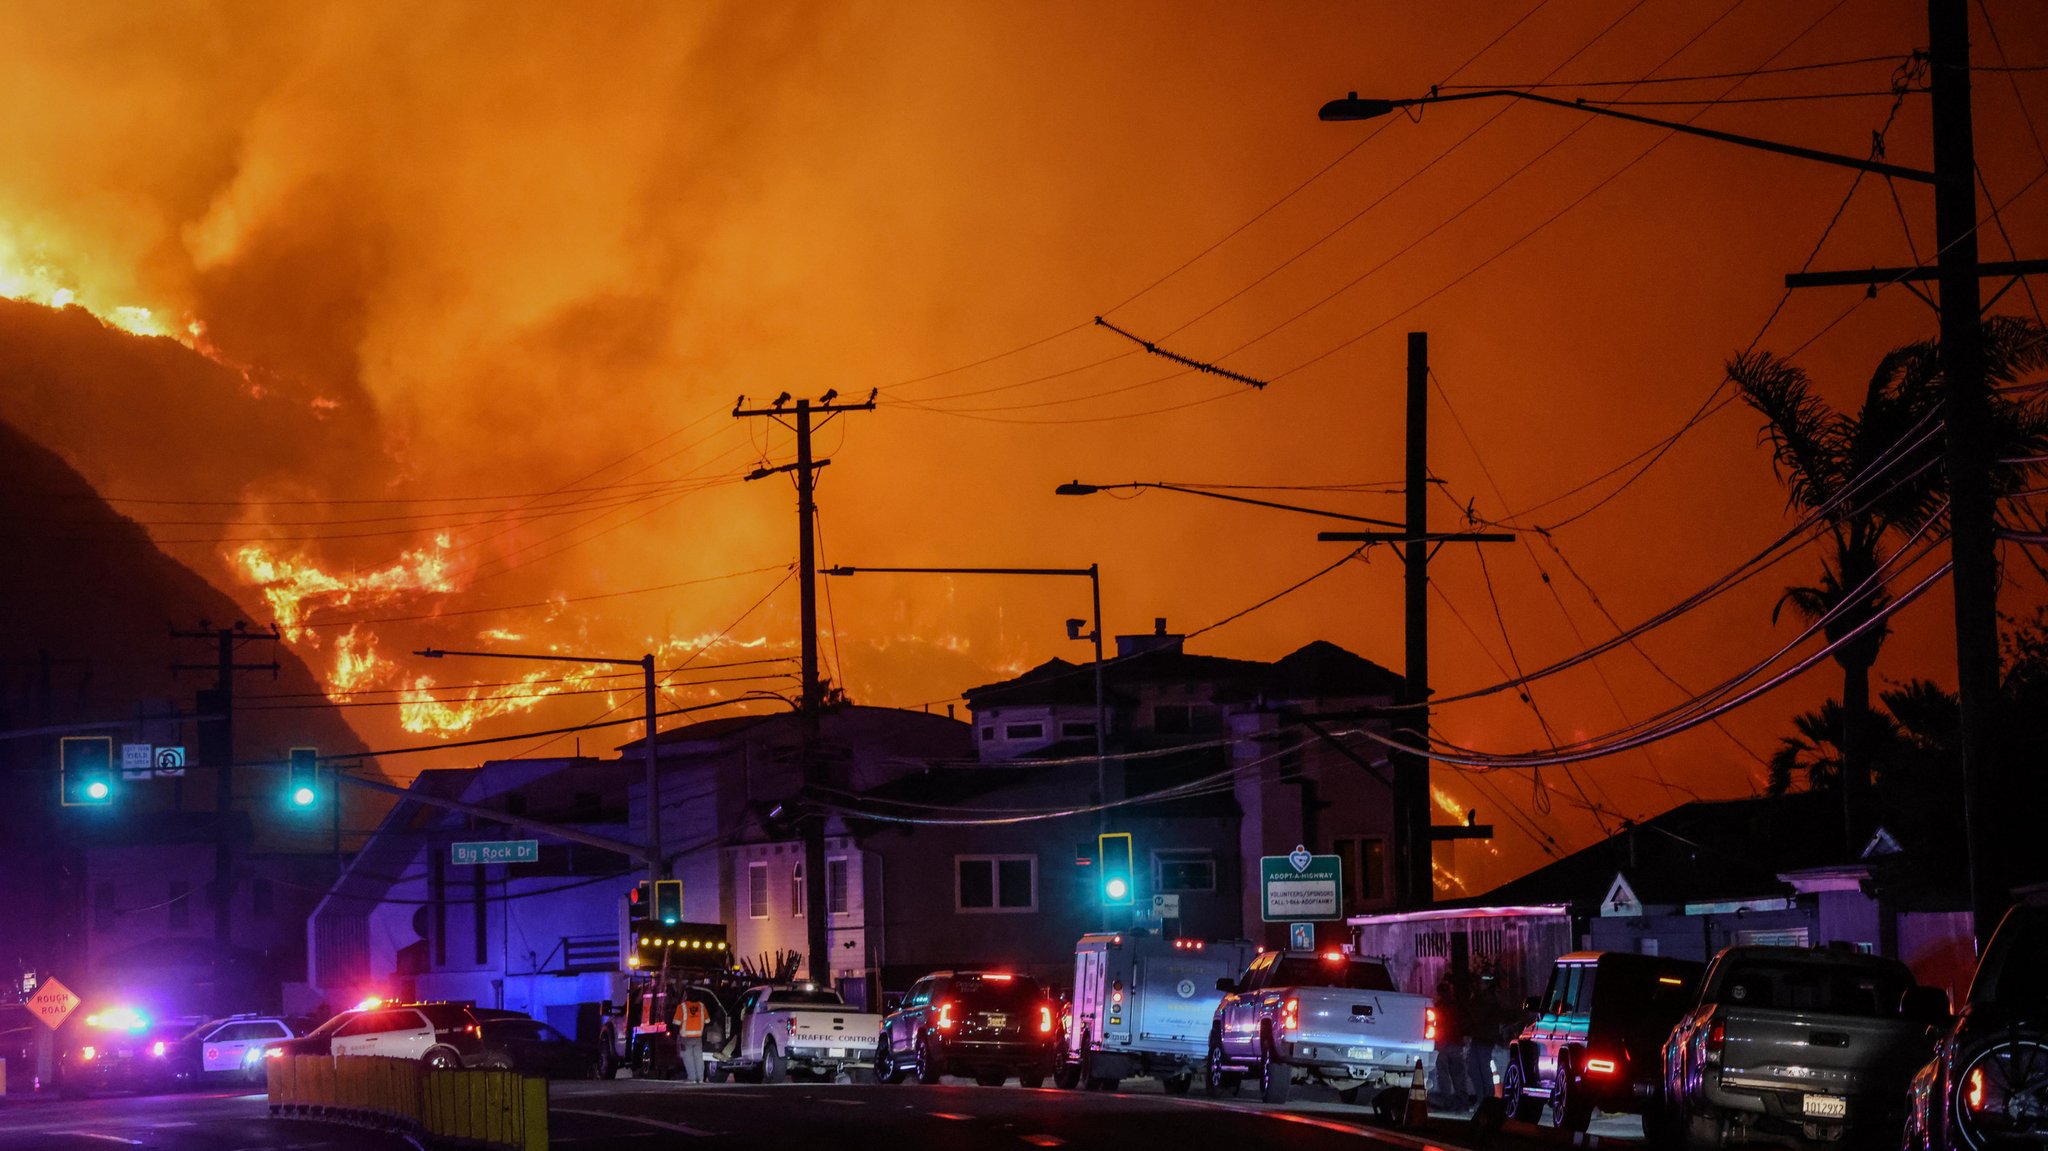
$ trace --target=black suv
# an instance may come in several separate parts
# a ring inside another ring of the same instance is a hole
[[[1574,952],[1558,958],[1546,993],[1523,1004],[1533,1018],[1510,1044],[1503,1073],[1503,1104],[1510,1116],[1526,1122],[1537,1121],[1548,1104],[1553,1124],[1568,1131],[1585,1131],[1595,1110],[1640,1113],[1654,1111],[1662,1078],[1662,1049],[1668,1033],[1690,1008],[1705,966],[1698,962],[1620,952]]]
[[[2048,904],[2032,903],[2012,907],[1983,952],[1963,1007],[1939,1041],[1932,1061],[1920,1069],[1910,1088],[1904,1146],[1910,1151],[2048,1148],[2048,974]]]
[[[998,972],[937,972],[920,979],[881,1024],[874,1075],[883,1082],[898,1083],[913,1072],[921,1083],[934,1084],[947,1073],[971,1075],[982,1085],[998,1086],[1014,1073],[1025,1088],[1040,1087],[1055,1068],[1058,1007],[1042,987],[1030,977]]]

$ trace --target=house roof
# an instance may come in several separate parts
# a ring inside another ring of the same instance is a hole
[[[1644,904],[1671,904],[1792,895],[1793,886],[1778,877],[1784,873],[1850,861],[1840,842],[1840,797],[1830,793],[1799,792],[1779,796],[1686,803],[1469,900],[1451,901],[1474,905],[1564,903],[1587,909],[1597,904],[1619,873]]]
[[[879,727],[888,727],[898,734],[959,743],[958,754],[968,754],[971,735],[968,724],[947,715],[895,708],[858,705],[842,705],[824,709],[819,716],[821,734],[829,738],[838,735],[843,738],[875,736]],[[745,739],[768,741],[800,739],[801,732],[800,716],[793,712],[780,710],[770,713],[726,716],[660,730],[656,747],[692,743],[712,743]],[[639,738],[618,746],[622,758],[640,754],[645,740]]]
[[[1139,685],[1182,683],[1212,683],[1219,701],[1358,697],[1392,695],[1404,681],[1393,672],[1327,641],[1315,641],[1274,662],[1190,654],[1176,644],[1103,661],[1104,694],[1128,699]],[[1056,657],[1010,680],[976,686],[962,693],[971,708],[1092,703],[1094,696],[1093,662],[1076,664]]]

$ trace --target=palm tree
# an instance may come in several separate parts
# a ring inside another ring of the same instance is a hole
[[[1871,376],[1857,412],[1837,411],[1816,393],[1806,372],[1787,360],[1761,352],[1740,354],[1727,365],[1727,378],[1765,419],[1764,432],[1792,508],[1819,515],[1827,530],[1827,550],[1817,582],[1788,588],[1773,611],[1773,622],[1787,605],[1808,621],[1821,621],[1845,682],[1835,723],[1848,835],[1855,836],[1855,810],[1869,786],[1870,675],[1888,630],[1878,619],[1889,599],[1882,573],[1888,539],[1917,530],[1945,508],[1945,481],[1940,465],[1941,435],[1931,433],[1940,415],[1944,387],[1936,343],[1924,340],[1891,351]],[[1994,386],[2008,385],[2048,365],[2048,329],[2030,319],[1996,315],[1983,322],[1986,378]],[[1993,393],[1995,458],[2010,459],[2037,456],[2048,443],[2048,408],[2030,393],[2017,399]],[[1994,468],[1993,489],[2003,495],[2019,488],[2033,465]]]

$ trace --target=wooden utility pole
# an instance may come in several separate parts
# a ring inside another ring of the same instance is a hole
[[[1995,739],[2000,669],[1996,607],[1995,503],[1990,483],[1990,396],[1983,358],[1980,278],[2048,273],[2048,259],[1979,262],[1967,0],[1928,0],[1929,78],[1933,171],[1908,174],[1934,186],[1936,266],[1792,274],[1784,279],[1789,288],[1860,285],[1936,280],[1939,292],[1939,360],[1944,386],[1944,466],[1948,489],[1958,695],[1960,700],[1959,763],[1972,909],[1979,946],[1986,942],[2011,898],[2004,848],[2012,829],[1999,814],[2007,801]]]
[[[817,638],[815,530],[815,472],[831,462],[812,457],[813,417],[855,411],[872,411],[875,407],[875,392],[860,404],[833,404],[837,392],[829,391],[820,400],[798,399],[789,411],[787,392],[768,408],[745,409],[743,399],[733,412],[734,418],[767,417],[792,428],[797,438],[797,459],[793,464],[759,469],[745,477],[750,480],[781,472],[795,473],[798,496],[802,699],[801,703],[800,800],[811,801],[821,783],[817,749],[822,701]],[[829,950],[828,893],[824,813],[805,801],[801,817],[808,966],[811,979],[829,986],[833,980]]]
[[[1426,753],[1430,744],[1428,606],[1428,562],[1435,549],[1448,542],[1513,542],[1513,534],[1501,532],[1431,533],[1427,527],[1428,464],[1427,397],[1429,374],[1426,332],[1410,332],[1407,344],[1407,375],[1405,527],[1399,532],[1322,532],[1318,538],[1325,541],[1397,543],[1404,547],[1405,682],[1401,728],[1406,742],[1422,751],[1393,754],[1394,876],[1396,901],[1405,909],[1427,907],[1434,901],[1432,844],[1438,836],[1431,824],[1430,762]],[[1454,828],[1445,838],[1471,837],[1469,831]]]
[[[234,877],[231,826],[234,807],[233,774],[235,747],[233,732],[234,678],[236,671],[268,671],[275,680],[281,667],[275,659],[265,663],[237,663],[236,648],[258,639],[275,643],[281,638],[274,625],[269,632],[250,632],[241,620],[231,628],[213,628],[203,620],[199,631],[170,630],[173,639],[214,640],[217,658],[213,664],[173,664],[172,672],[213,671],[216,676],[215,687],[200,691],[196,711],[203,716],[218,716],[209,723],[202,722],[200,738],[201,762],[213,768],[215,777],[215,873],[212,890],[216,944],[231,945],[232,906],[237,884]]]

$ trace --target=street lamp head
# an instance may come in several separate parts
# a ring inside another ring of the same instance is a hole
[[[435,659],[443,658],[446,653],[440,649],[427,648],[418,650],[413,653],[418,656],[426,658]]]
[[[1351,121],[1372,119],[1389,114],[1396,106],[1393,101],[1382,99],[1360,99],[1356,92],[1350,92],[1346,98],[1329,101],[1319,110],[1319,120],[1327,122]]]
[[[763,465],[755,469],[743,477],[743,481],[752,481],[762,479],[774,473],[775,469]]]
[[[821,569],[821,574],[829,576],[851,576],[857,574],[858,569],[854,567],[845,565],[837,565],[832,567]]]
[[[1094,494],[1101,489],[1096,485],[1086,484],[1077,481],[1060,484],[1055,490],[1055,495],[1068,496],[1080,496]]]

